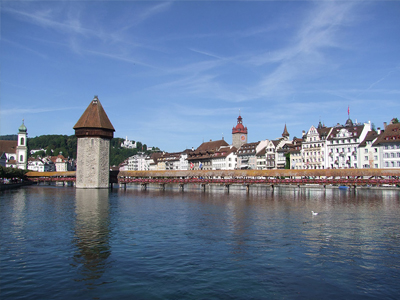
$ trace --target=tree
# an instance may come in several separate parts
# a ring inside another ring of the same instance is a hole
[[[290,152],[286,152],[288,153],[285,153],[286,162],[285,165],[285,169],[290,169]]]
[[[0,166],[0,179],[1,177],[4,184],[4,179],[22,179],[22,180],[26,178],[25,174],[29,171],[20,169],[7,167]]]
[[[38,151],[32,154],[31,156],[34,157],[44,157],[45,155],[45,151],[41,150],[39,151]]]

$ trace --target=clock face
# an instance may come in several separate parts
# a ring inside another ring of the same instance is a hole
[[[246,140],[246,136],[245,135],[241,135],[241,137],[240,137],[242,141],[245,141]]]

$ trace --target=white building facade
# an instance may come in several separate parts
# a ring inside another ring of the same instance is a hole
[[[331,169],[342,168],[359,168],[358,155],[358,147],[365,138],[367,134],[371,129],[371,123],[358,124],[354,124],[349,118],[345,125],[338,125],[332,128],[327,139],[327,146],[328,158],[326,167]]]

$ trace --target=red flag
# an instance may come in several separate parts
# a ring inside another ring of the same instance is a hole
[[[348,107],[348,116],[350,112],[349,106]]]

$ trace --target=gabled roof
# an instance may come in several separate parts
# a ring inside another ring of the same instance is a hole
[[[96,95],[80,118],[73,128],[73,129],[88,128],[104,129],[108,130],[115,131],[115,130],[103,108],[97,96]]]
[[[233,147],[228,146],[224,146],[220,148],[214,153],[213,157],[218,158],[222,157],[226,157],[232,153],[236,152],[237,150],[237,148],[232,146]]]
[[[266,147],[264,147],[264,148],[260,150],[260,151],[256,153],[256,156],[265,156],[266,152]]]
[[[279,145],[280,141],[281,140],[272,140],[273,145],[276,147]]]
[[[317,130],[319,134],[321,139],[326,139],[326,137],[327,137],[329,133],[332,128],[333,127],[318,127]]]
[[[10,140],[0,140],[0,153],[4,153],[2,152],[9,153],[16,153],[16,150],[18,145],[18,141]]]
[[[223,140],[211,141],[210,139],[210,142],[205,142],[200,145],[195,151],[188,152],[188,160],[195,160],[210,159],[214,154],[217,151],[222,147],[230,146],[229,145],[229,144]]]
[[[375,131],[369,131],[364,139],[359,145],[358,147],[365,147],[367,145],[367,141],[368,141],[372,142],[374,140],[378,137],[378,133]]]
[[[373,145],[379,145],[391,143],[400,143],[400,123],[395,123],[397,124],[390,124],[385,128],[384,132],[379,135],[377,139]]]
[[[351,133],[351,137],[353,137],[357,138],[361,135],[362,131],[363,130],[365,125],[356,125],[352,126],[337,126],[333,128],[328,137],[327,140],[331,140],[338,137],[339,132],[344,129],[350,133]]]
[[[229,146],[229,145],[225,140],[221,140],[213,141],[210,140],[209,142],[205,142],[200,145],[195,151],[195,152],[200,151],[211,151],[209,150],[215,151],[219,149],[220,147],[225,146]]]
[[[238,156],[243,155],[256,154],[256,150],[257,146],[260,142],[254,142],[252,143],[248,143],[241,145],[242,146],[238,149],[237,154]]]

